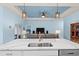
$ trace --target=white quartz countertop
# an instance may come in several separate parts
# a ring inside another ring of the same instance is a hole
[[[18,39],[11,41],[7,43],[0,45],[0,50],[32,50],[37,49],[35,50],[40,49],[79,49],[79,44],[73,42],[65,39],[43,39],[43,40],[39,42],[39,40],[37,39]],[[29,42],[30,43],[50,43],[54,46],[52,47],[28,47]]]

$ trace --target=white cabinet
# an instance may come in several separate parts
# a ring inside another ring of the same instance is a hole
[[[63,49],[59,51],[59,55],[62,56],[79,56],[79,49]]]
[[[63,49],[59,50],[11,50],[13,51],[9,50],[3,50],[5,51],[1,50],[3,51],[0,50],[0,56],[79,56],[79,49]]]
[[[33,56],[58,56],[58,51],[56,50],[49,51],[51,50],[46,51],[42,50],[44,51],[23,51],[23,56],[30,56],[28,55]]]
[[[24,50],[22,51],[0,51],[0,56],[58,56],[58,51],[56,50],[50,50],[52,51],[48,50],[44,51],[45,50],[37,51],[39,50],[34,51],[36,50],[32,51],[34,50],[28,51],[29,50]]]
[[[0,56],[20,56],[21,55],[21,51],[0,51]]]

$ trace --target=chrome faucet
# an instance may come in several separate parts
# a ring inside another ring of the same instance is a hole
[[[39,36],[39,41],[43,40],[42,39],[42,35],[39,31],[38,38]]]

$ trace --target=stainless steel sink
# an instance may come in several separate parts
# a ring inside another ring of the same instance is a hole
[[[30,43],[29,42],[28,47],[52,47],[54,46],[50,43]]]

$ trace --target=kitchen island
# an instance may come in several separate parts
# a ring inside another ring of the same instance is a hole
[[[5,55],[18,56],[28,56],[29,54],[29,56],[33,55],[37,56],[35,55],[42,56],[79,56],[79,44],[75,43],[65,39],[42,39],[40,42],[39,39],[17,39],[15,40],[14,40],[10,42],[3,44],[0,46],[0,55],[4,56]],[[51,43],[52,45],[52,47],[28,47],[29,42],[30,43]]]

